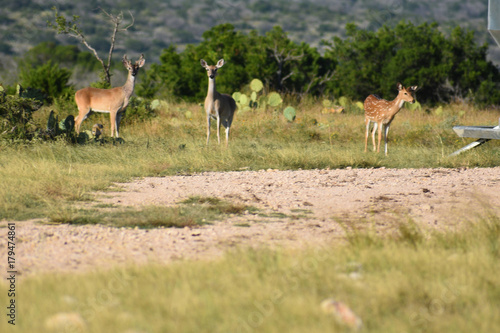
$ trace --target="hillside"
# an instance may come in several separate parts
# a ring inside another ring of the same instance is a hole
[[[375,30],[384,24],[393,25],[401,20],[408,20],[417,24],[427,21],[437,21],[445,33],[457,25],[474,30],[479,43],[490,42],[490,58],[500,64],[500,51],[486,30],[487,20],[487,0],[472,0],[465,3],[460,0],[431,1],[427,0],[418,1],[397,0],[393,1],[373,0],[344,1],[338,0],[276,0],[272,1],[256,0],[244,1],[172,0],[162,1],[154,0],[141,3],[130,0],[115,0],[75,2],[68,0],[20,0],[4,5],[0,17],[0,53],[3,59],[0,69],[0,81],[8,83],[15,79],[15,57],[21,56],[31,47],[43,41],[56,40],[64,44],[76,44],[78,40],[56,34],[47,27],[47,20],[54,19],[51,8],[55,5],[69,19],[74,15],[80,15],[80,25],[93,46],[105,55],[109,47],[110,25],[99,7],[113,14],[124,13],[124,26],[131,22],[130,12],[134,18],[134,24],[130,29],[119,34],[115,56],[119,57],[126,52],[132,55],[144,53],[150,62],[158,62],[162,49],[174,43],[180,50],[187,44],[200,42],[202,33],[215,25],[227,22],[244,31],[257,30],[261,35],[276,25],[281,25],[293,41],[303,41],[321,49],[321,40],[344,35],[346,22],[354,22],[360,27]]]

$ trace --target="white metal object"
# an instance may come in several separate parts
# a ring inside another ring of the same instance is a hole
[[[500,0],[489,0],[488,7],[488,30],[498,45],[500,46]]]
[[[477,140],[452,153],[450,156],[456,156],[462,152],[473,148],[479,146],[492,139],[500,139],[500,118],[498,126],[454,126],[453,129],[459,137],[464,137],[477,138]],[[488,30],[497,44],[500,46],[500,0],[488,0]]]
[[[492,139],[500,139],[500,118],[498,126],[455,126],[452,128],[459,137],[465,137],[476,138],[479,139],[467,145],[451,154],[450,156],[455,156],[459,154],[464,151],[474,148]]]

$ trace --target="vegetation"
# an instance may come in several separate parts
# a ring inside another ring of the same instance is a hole
[[[257,212],[256,208],[232,203],[212,197],[193,197],[178,203],[181,205],[174,207],[164,207],[154,206],[146,207],[140,210],[130,209],[121,210],[113,209],[113,205],[104,207],[97,206],[91,209],[83,209],[65,208],[61,209],[53,208],[48,219],[55,223],[80,224],[98,224],[107,225],[115,227],[132,227],[145,228],[174,227],[178,228],[198,226],[211,223],[216,220],[219,220],[230,214],[236,215],[240,215],[246,212]]]
[[[105,62],[94,47],[89,42],[79,25],[79,16],[73,15],[72,21],[67,21],[64,15],[60,14],[57,7],[52,7],[55,16],[54,21],[49,20],[47,24],[59,34],[63,34],[77,39],[91,51],[102,67],[102,71],[101,75],[102,81],[97,86],[101,88],[109,88],[111,85],[111,75],[110,73],[112,56],[115,46],[116,38],[118,31],[125,31],[133,25],[133,15],[132,18],[132,23],[124,28],[121,27],[123,20],[123,11],[116,15],[109,14],[101,8],[101,10],[107,17],[112,26],[112,32],[109,43],[110,44],[108,54],[107,61]]]
[[[37,67],[32,67],[22,70],[19,76],[20,81],[23,86],[30,87],[35,87],[42,95],[44,100],[51,102],[53,98],[58,98],[65,94],[69,94],[72,90],[68,83],[72,72],[64,68],[61,68],[50,60],[44,64]]]
[[[497,87],[485,93],[479,88],[485,82],[489,82],[496,86],[500,83],[500,72],[486,57],[487,45],[476,46],[472,32],[456,27],[448,38],[440,32],[436,23],[416,26],[410,23],[401,22],[392,29],[384,26],[375,32],[360,29],[353,24],[346,25],[347,39],[334,38],[333,42],[327,43],[329,47],[325,56],[337,62],[335,78],[328,85],[333,94],[361,99],[373,92],[385,97],[392,92],[394,83],[403,80],[409,84],[413,81],[421,87],[419,94],[420,100],[428,103],[467,99],[475,103],[498,104],[500,97]]]
[[[155,64],[140,78],[136,92],[144,98],[132,98],[123,122],[125,145],[122,140],[96,139],[87,130],[77,139],[71,132],[75,108],[65,60],[59,67],[50,63],[52,53],[55,60],[75,59],[85,67],[92,55],[81,53],[73,47],[42,43],[19,61],[26,74],[20,77],[35,86],[6,94],[2,91],[2,131],[0,135],[2,168],[0,175],[3,184],[0,217],[14,219],[48,215],[52,206],[61,201],[87,200],[89,192],[107,187],[112,182],[139,176],[184,173],[208,170],[327,168],[360,167],[445,167],[498,165],[498,154],[482,154],[480,149],[455,159],[446,158],[448,154],[465,143],[451,131],[452,125],[459,123],[484,125],[497,122],[497,113],[491,108],[483,109],[479,106],[495,104],[500,95],[497,91],[499,72],[486,58],[486,48],[475,46],[471,33],[458,28],[447,38],[433,24],[416,25],[401,22],[393,28],[384,26],[375,32],[362,30],[353,25],[347,25],[349,37],[345,40],[334,39],[324,56],[308,44],[292,42],[282,28],[276,27],[261,36],[255,30],[246,35],[229,24],[219,25],[203,33],[204,40],[198,45],[188,45],[181,53],[172,47],[164,50],[160,64]],[[389,158],[362,153],[363,121],[362,101],[369,91],[382,93],[387,100],[394,97],[391,87],[398,78],[424,87],[416,95],[420,102],[398,115],[392,133],[394,151]],[[223,56],[228,63],[218,81],[219,91],[232,92],[239,105],[234,130],[235,139],[228,150],[211,151],[202,144],[204,115],[199,104],[178,102],[180,98],[200,104],[206,93],[206,78],[198,61],[202,57],[214,61]],[[38,91],[46,105],[42,108],[31,99]],[[435,106],[426,102],[441,100],[462,102]],[[33,179],[29,186],[21,186],[19,179]],[[19,165],[40,165],[33,174],[33,168],[20,168]],[[38,144],[44,140],[56,140],[55,145]],[[490,142],[487,149],[497,149],[498,142]],[[107,123],[107,119],[100,114],[100,123]],[[476,101],[476,106],[463,102]]]
[[[435,21],[440,23],[444,32],[449,33],[454,27],[458,26],[475,31],[478,44],[493,41],[486,30],[487,22],[487,2],[480,0],[473,0],[465,2],[458,0],[443,0],[438,3],[430,0],[389,2],[382,0],[348,2],[337,0],[300,0],[292,2],[284,0],[277,0],[272,2],[256,0],[249,1],[237,0],[227,2],[171,0],[167,1],[154,0],[144,3],[139,3],[128,0],[114,0],[103,3],[94,1],[57,3],[59,12],[66,16],[81,15],[81,27],[98,52],[107,52],[109,48],[109,25],[105,15],[98,8],[99,6],[109,13],[131,12],[135,18],[134,28],[122,35],[115,48],[121,56],[127,49],[148,55],[148,59],[158,59],[163,49],[171,45],[178,45],[180,50],[189,44],[196,44],[202,41],[201,33],[218,24],[230,22],[239,30],[256,30],[260,34],[264,34],[275,25],[279,25],[290,34],[291,39],[295,42],[303,41],[315,47],[319,45],[322,39],[330,39],[334,36],[345,37],[344,26],[350,22],[354,22],[373,31],[386,24],[392,27],[404,18],[418,25],[424,21]],[[54,16],[51,10],[55,3],[48,0],[25,0],[4,5],[5,10],[0,15],[3,23],[0,27],[0,52],[20,56],[29,48],[42,41],[55,41],[53,31],[47,28],[46,21]],[[76,43],[76,40],[58,37],[57,40],[67,43]]]
[[[17,93],[13,96],[7,95],[2,87],[0,87],[0,140],[29,140],[33,138],[37,127],[33,121],[33,113],[39,109],[42,105],[42,103],[33,98],[30,98],[29,92],[24,92],[21,86],[18,86]]]
[[[497,140],[453,158],[448,155],[471,140],[460,139],[451,131],[454,124],[483,125],[498,124],[499,71],[486,57],[487,45],[480,46],[474,34],[465,28],[449,29],[426,23],[400,21],[399,13],[418,13],[427,2],[407,2],[387,9],[377,2],[351,2],[332,12],[323,1],[300,2],[234,1],[234,7],[211,3],[173,0],[166,4],[119,1],[119,5],[140,13],[127,39],[116,43],[116,50],[162,51],[159,61],[141,76],[122,123],[123,140],[103,139],[76,138],[73,129],[75,109],[71,74],[79,73],[76,84],[83,84],[82,73],[96,69],[94,55],[71,45],[60,45],[42,29],[33,29],[32,41],[49,41],[37,45],[19,59],[19,86],[11,83],[0,91],[0,221],[45,218],[54,223],[91,224],[99,223],[119,227],[190,227],[217,220],[228,214],[256,213],[252,207],[235,205],[216,198],[191,198],[173,208],[149,207],[139,210],[92,206],[93,194],[135,177],[172,175],[206,171],[336,168],[492,167],[500,165],[500,144]],[[82,318],[83,331],[183,331],[304,332],[346,331],[344,327],[319,309],[321,301],[332,296],[348,304],[361,318],[368,332],[416,331],[427,332],[489,332],[498,327],[499,283],[495,275],[499,266],[500,218],[486,208],[485,214],[462,229],[438,233],[418,228],[412,220],[396,224],[385,236],[378,235],[369,223],[342,223],[346,233],[345,242],[320,246],[305,251],[238,249],[210,262],[181,262],[165,266],[116,268],[78,275],[49,274],[24,278],[18,286],[27,302],[19,302],[20,325],[19,332],[48,331],[47,320],[56,313],[71,312]],[[393,88],[396,81],[423,87],[416,95],[420,102],[401,111],[391,125],[391,154],[364,153],[363,98],[374,91],[389,100],[395,96]],[[233,94],[239,104],[229,148],[205,144],[205,114],[200,104],[206,94],[206,79],[198,60],[216,61],[223,56],[228,64],[218,79],[218,90]],[[94,31],[88,33],[97,52],[109,49],[101,18],[91,14],[85,20]],[[484,2],[472,9],[472,5],[443,0],[432,13],[452,10],[483,15]],[[220,17],[244,16],[247,7],[260,16],[235,24],[216,24]],[[10,13],[33,1],[8,4],[1,29],[18,24]],[[193,11],[214,27],[199,36],[182,25],[198,28],[203,24],[192,18]],[[59,10],[74,13],[95,5],[94,1],[63,4]],[[348,24],[344,35],[339,24],[354,21],[361,10],[373,13],[367,23]],[[0,52],[14,54],[14,38],[1,38]],[[178,22],[165,33],[154,28],[164,17]],[[108,115],[95,114],[83,124],[89,130],[94,122],[107,124]],[[6,284],[0,282],[0,304],[6,303]],[[290,19],[295,12],[310,19]],[[283,23],[271,29],[266,20]],[[5,331],[6,320],[0,322],[0,331]],[[311,41],[301,36],[315,34]],[[11,29],[13,36],[21,29]],[[139,38],[143,33],[153,38]]]
[[[338,97],[342,96],[362,100],[372,92],[385,96],[393,93],[395,81],[405,82],[423,87],[419,95],[421,101],[428,103],[447,102],[454,100],[466,100],[484,105],[500,104],[500,72],[486,57],[487,45],[477,46],[474,41],[473,33],[457,27],[448,38],[438,28],[437,24],[423,24],[416,26],[411,23],[400,22],[393,29],[385,25],[375,32],[360,29],[353,24],[348,24],[346,28],[348,38],[344,40],[337,37],[330,41],[325,41],[326,51],[323,57],[317,50],[304,43],[294,43],[281,28],[276,27],[261,37],[254,31],[246,35],[229,24],[219,25],[204,33],[202,42],[195,46],[190,45],[180,53],[174,47],[166,48],[160,58],[160,64],[153,64],[136,91],[140,96],[149,97],[159,96],[180,98],[191,101],[203,100],[206,83],[197,63],[192,60],[204,57],[214,61],[223,56],[228,64],[218,81],[219,91],[234,92],[250,84],[251,78],[259,78],[268,90],[287,94],[320,96],[324,95]]]
[[[83,125],[83,130],[89,130],[95,122],[104,124],[104,140],[73,144],[62,136],[53,142],[34,140],[12,145],[11,141],[0,141],[0,180],[2,184],[0,191],[0,218],[15,219],[54,216],[54,211],[69,209],[78,202],[92,199],[91,192],[107,189],[113,182],[127,181],[133,177],[184,174],[203,171],[222,171],[235,170],[341,168],[387,167],[404,168],[435,167],[487,167],[500,165],[499,142],[495,140],[452,159],[447,156],[471,140],[460,139],[452,130],[453,124],[485,125],[498,123],[498,112],[493,109],[478,109],[462,104],[410,110],[404,109],[397,115],[391,128],[391,149],[388,157],[371,152],[364,153],[364,126],[363,113],[354,104],[341,114],[325,112],[322,101],[305,100],[298,104],[292,104],[296,110],[296,119],[289,123],[282,111],[273,108],[238,111],[235,116],[232,140],[228,149],[222,148],[213,143],[207,148],[205,144],[205,116],[201,105],[160,102],[154,111],[157,116],[142,120],[125,115],[122,124],[124,143],[110,139],[107,131],[109,119],[106,114],[93,114]],[[32,115],[36,127],[45,127],[52,107],[43,107]],[[55,109],[60,120],[67,118],[69,109]]]
[[[498,313],[500,284],[497,273],[500,268],[500,218],[493,211],[457,230],[437,232],[418,228],[412,221],[393,226],[392,232],[382,236],[369,227],[361,230],[346,225],[348,243],[321,244],[306,250],[235,249],[222,258],[209,261],[180,261],[164,266],[146,265],[138,267],[116,268],[81,274],[47,274],[24,277],[16,287],[27,301],[18,303],[18,313],[23,315],[15,324],[18,332],[80,331],[89,332],[132,331],[163,332],[305,332],[353,332],[320,309],[323,299],[334,298],[348,305],[362,319],[364,332],[493,332],[500,324]],[[0,303],[6,304],[8,285],[0,283]],[[72,319],[55,321],[50,318],[59,313],[73,314]],[[8,323],[3,319],[0,328],[4,332]]]

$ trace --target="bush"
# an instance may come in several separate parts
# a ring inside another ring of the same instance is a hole
[[[25,98],[18,95],[13,96],[7,95],[2,91],[0,94],[0,139],[5,140],[31,140],[35,134],[36,127],[33,123],[32,118],[33,113],[41,107],[43,103],[31,98]]]
[[[136,121],[144,121],[156,117],[156,113],[153,109],[149,100],[141,98],[132,97],[130,100],[126,110],[126,115],[122,118],[122,122],[129,123]]]
[[[203,41],[197,45],[189,45],[181,52],[177,52],[176,48],[172,46],[164,50],[160,58],[160,64],[153,64],[136,88],[138,96],[150,98],[156,97],[163,98],[175,97],[190,101],[201,101],[205,98],[208,84],[206,73],[200,65],[199,60],[204,59],[210,64],[215,64],[219,59],[224,58],[226,62],[217,81],[217,90],[226,93],[231,94],[250,82],[254,78],[258,78],[267,85],[267,89],[283,93],[307,93],[319,95],[323,86],[319,82],[328,69],[329,61],[322,58],[317,50],[304,43],[299,44],[290,40],[285,32],[279,27],[274,28],[263,36],[260,36],[254,31],[247,35],[237,30],[230,24],[221,24],[203,33]]]
[[[48,61],[48,62],[40,66],[32,68],[27,68],[22,70],[19,77],[23,86],[35,88],[44,94],[45,98],[44,99],[50,102],[55,98],[68,93],[71,89],[68,83],[71,76],[71,71],[67,69],[61,68],[56,64],[52,63],[52,61]]]
[[[440,31],[437,23],[427,23],[416,25],[402,21],[394,27],[384,26],[376,31],[362,30],[352,23],[346,25],[346,40],[336,37],[329,41],[323,41],[327,51],[322,55],[308,44],[292,42],[280,27],[275,27],[262,36],[255,31],[245,34],[228,24],[217,25],[203,34],[203,41],[197,45],[189,45],[180,53],[173,46],[165,49],[158,64],[153,64],[139,84],[136,91],[139,96],[150,98],[166,98],[171,97],[192,101],[203,101],[206,95],[207,81],[205,72],[198,63],[201,58],[212,64],[223,57],[226,62],[217,81],[218,91],[230,94],[240,90],[254,78],[261,79],[267,91],[274,91],[284,94],[319,96],[326,94],[337,98],[342,96],[361,101],[373,93],[389,99],[395,96],[395,85],[398,81],[406,85],[416,85],[420,87],[417,97],[420,101],[433,103],[459,100],[491,105],[500,103],[500,99],[495,89],[500,83],[500,71],[486,58],[487,45],[475,45],[473,32],[457,27],[447,36]]]
[[[426,102],[447,102],[457,99],[475,99],[470,93],[478,90],[483,81],[500,82],[500,74],[497,68],[486,58],[487,44],[479,46],[474,43],[473,32],[456,27],[448,38],[439,29],[437,23],[426,23],[416,26],[411,23],[401,22],[393,28],[385,26],[374,32],[364,30],[351,23],[346,26],[347,36],[345,40],[335,37],[332,42],[326,42],[329,48],[324,56],[338,63],[334,79],[327,84],[327,91],[336,96],[347,96],[357,100],[364,100],[369,94],[376,93],[388,99],[395,95],[394,84],[399,81],[406,85],[416,85],[420,87],[417,98]],[[482,99],[486,96],[491,96],[490,103],[500,103],[493,89],[485,90],[484,83],[478,98]]]

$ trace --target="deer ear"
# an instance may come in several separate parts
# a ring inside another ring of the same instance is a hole
[[[415,91],[417,90],[418,86],[412,86],[411,85],[410,90],[414,92]]]
[[[137,62],[136,60],[136,63],[139,67],[140,68],[141,66],[142,68],[145,63],[144,55],[142,53],[141,56]]]
[[[404,89],[403,85],[399,82],[397,84],[397,89],[400,90]]]
[[[216,67],[219,68],[223,66],[225,64],[224,59],[220,59],[217,63]]]
[[[203,59],[201,59],[200,62],[201,66],[205,68],[208,66],[205,60]]]

